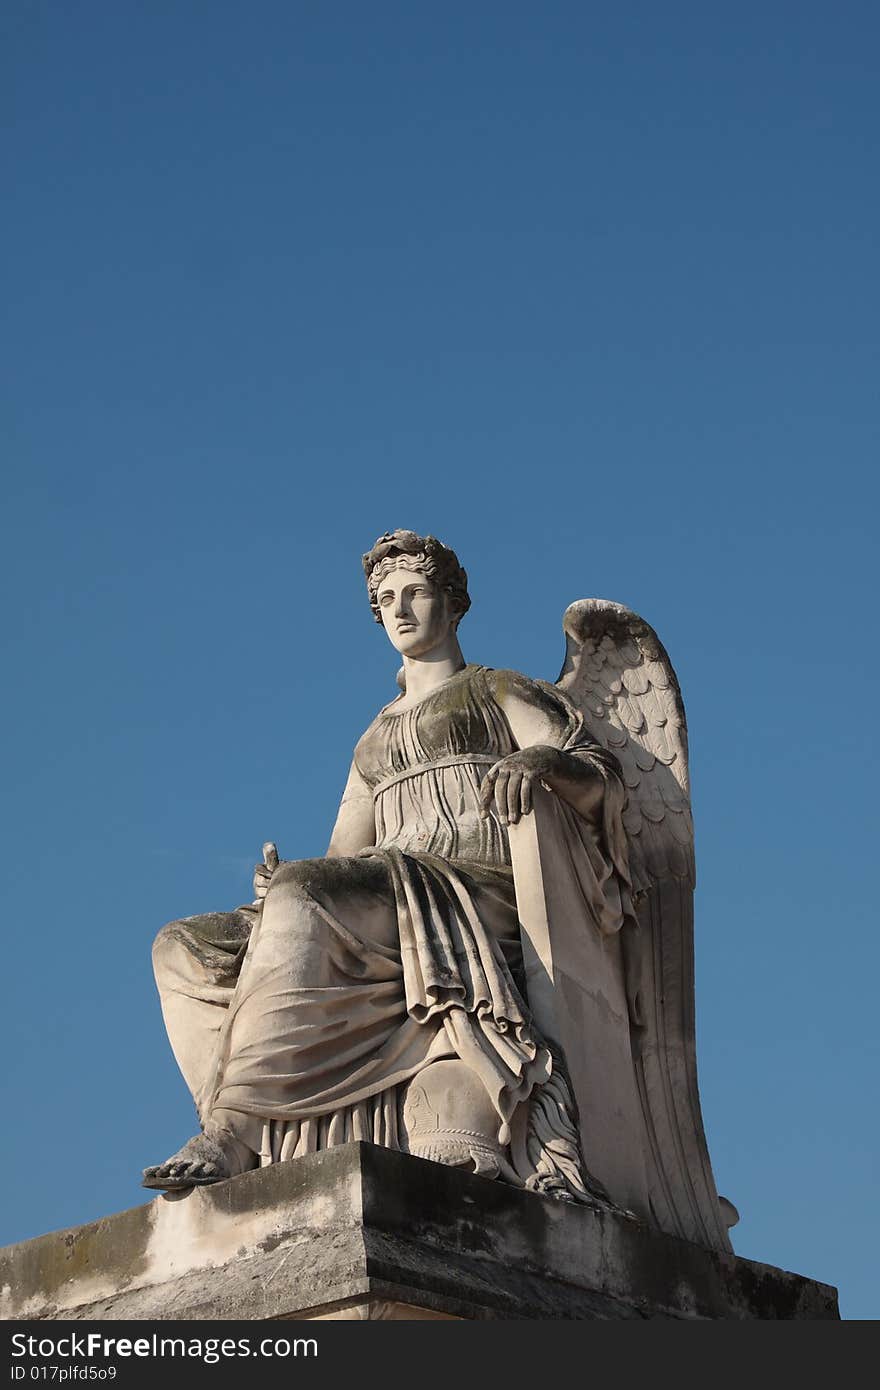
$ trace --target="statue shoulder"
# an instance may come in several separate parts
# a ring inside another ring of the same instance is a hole
[[[483,668],[487,691],[503,711],[509,720],[516,721],[518,716],[527,714],[547,726],[546,740],[556,742],[566,742],[582,724],[582,717],[573,702],[556,686],[542,680],[535,679],[515,670]]]

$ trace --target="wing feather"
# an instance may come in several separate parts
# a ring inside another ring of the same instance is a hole
[[[652,1210],[660,1228],[723,1251],[731,1249],[710,1166],[697,1093],[693,1001],[693,928],[694,840],[690,801],[686,718],[678,682],[668,655],[653,629],[635,613],[619,604],[597,599],[574,602],[562,618],[568,646],[559,684],[579,706],[595,739],[618,758],[627,795],[622,817],[627,836],[631,878],[639,927],[623,931],[628,980],[638,981],[630,1026],[635,1072],[643,1115],[650,1176]]]
[[[642,892],[667,875],[694,882],[692,822],[690,816],[687,737],[684,707],[673,667],[655,632],[642,618],[620,604],[595,599],[578,601],[568,608],[562,621],[567,640],[566,660],[558,683],[580,706],[596,739],[620,759],[629,800],[625,816],[634,886]],[[647,823],[653,827],[649,842],[644,828]]]

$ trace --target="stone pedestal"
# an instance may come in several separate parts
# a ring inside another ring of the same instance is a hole
[[[0,1251],[0,1316],[6,1319],[578,1319],[837,1319],[836,1290],[797,1275],[656,1234],[634,1220],[549,1199],[414,1157],[360,1142],[254,1172],[228,1182],[166,1196],[91,1224],[35,1238]]]

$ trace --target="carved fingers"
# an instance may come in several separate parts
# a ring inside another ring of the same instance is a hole
[[[263,847],[263,862],[256,865],[254,869],[253,888],[256,902],[260,901],[265,897],[272,878],[280,862],[276,845],[272,842],[267,842]]]
[[[530,786],[530,782],[520,770],[513,770],[506,779],[506,795],[501,790],[501,801],[502,807],[506,805],[506,818],[509,823],[516,824],[520,816],[526,814],[526,807],[522,802],[522,795],[525,788]],[[496,798],[499,792],[499,785],[496,783]]]
[[[535,783],[551,777],[558,766],[560,755],[558,750],[549,746],[537,745],[516,752],[501,760],[489,769],[480,787],[480,814],[484,819],[494,812],[502,824],[515,824],[532,810],[532,788]]]

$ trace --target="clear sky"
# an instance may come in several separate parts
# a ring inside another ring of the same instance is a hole
[[[878,400],[878,10],[874,3],[466,3],[10,1],[3,7],[4,477],[3,881],[6,906],[2,1243],[90,1220],[147,1199],[138,1177],[193,1132],[193,1110],[166,1043],[148,963],[152,936],[167,919],[248,900],[251,867],[269,837],[287,859],[323,853],[355,739],[394,691],[395,657],[367,609],[359,557],[381,531],[400,525],[434,532],[456,547],[470,574],[473,606],[460,631],[467,659],[554,679],[562,659],[561,614],[571,600],[596,594],[628,603],[655,625],[675,661],[688,705],[698,843],[697,1014],[702,1105],[718,1186],[741,1210],[736,1252],[839,1285],[844,1316],[877,1318],[877,937],[876,576]]]

